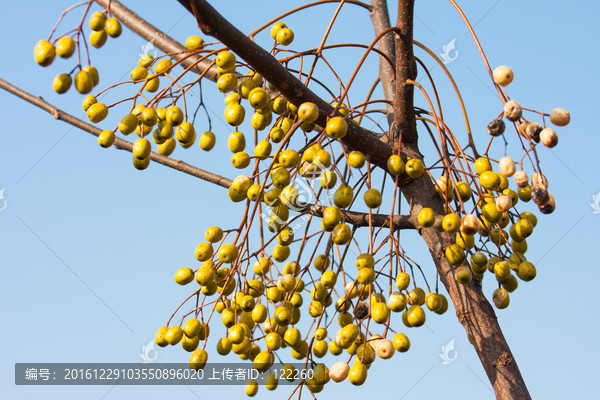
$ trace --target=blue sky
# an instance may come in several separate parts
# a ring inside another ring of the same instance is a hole
[[[241,396],[242,387],[27,387],[14,385],[14,362],[138,362],[141,348],[151,340],[157,327],[162,326],[190,289],[173,284],[174,270],[194,263],[193,251],[208,225],[234,226],[240,210],[227,203],[224,190],[156,164],[141,173],[132,168],[129,153],[98,148],[94,137],[77,130],[1,90],[0,104],[4,113],[0,152],[0,189],[4,188],[6,210],[0,212],[0,248],[2,270],[0,315],[5,327],[1,332],[0,393],[11,399],[54,398],[124,399],[133,396],[151,399],[167,396],[207,399],[216,395]],[[524,105],[547,112],[559,106],[571,110],[572,124],[559,130],[560,143],[554,150],[540,149],[541,164],[557,202],[557,212],[541,219],[527,255],[538,267],[538,277],[511,296],[511,306],[497,315],[534,399],[589,398],[600,389],[593,364],[600,358],[597,336],[600,327],[594,283],[600,279],[596,249],[600,216],[592,213],[592,197],[600,192],[600,179],[595,168],[600,139],[596,132],[598,41],[600,30],[595,20],[600,7],[592,1],[487,1],[465,2],[463,8],[474,24],[492,65],[507,64],[516,72],[508,93]],[[394,399],[448,398],[477,399],[494,398],[484,372],[452,310],[443,316],[429,319],[426,327],[410,330],[411,351],[373,364],[366,384],[358,389],[347,383],[328,385],[318,398],[357,397],[377,392]],[[60,96],[50,90],[54,75],[72,69],[73,61],[56,60],[48,69],[36,66],[31,55],[34,43],[47,36],[59,15],[72,1],[3,2],[0,31],[6,39],[0,43],[3,60],[0,77],[82,118],[81,97],[73,92]],[[447,2],[420,1],[416,8],[415,38],[440,54],[443,45],[456,38],[457,59],[448,65],[462,91],[476,137],[486,142],[485,126],[501,109],[475,47],[458,15]],[[110,40],[102,50],[92,50],[92,63],[99,67],[102,87],[123,78],[135,64],[144,41],[126,29],[120,39]],[[175,1],[154,8],[150,2],[129,1],[125,4],[180,41],[199,32],[192,17]],[[230,0],[218,2],[217,8],[245,33],[300,2],[263,1],[250,3]],[[335,7],[325,6],[285,20],[296,33],[295,49],[316,47]],[[373,34],[367,13],[349,5],[332,31],[331,42],[371,41]],[[204,154],[195,146],[174,156],[232,178],[238,174],[229,164],[227,151],[222,147]],[[207,105],[213,116],[213,128],[223,143],[230,129],[222,123],[221,96],[207,83]],[[460,133],[463,125],[448,83],[439,83],[449,123]],[[157,362],[185,362],[188,356],[180,348],[159,349]],[[359,53],[334,56],[346,80]],[[456,361],[442,366],[441,348],[455,339]],[[415,257],[434,274],[422,246],[415,241]],[[357,79],[356,93],[366,92],[372,80]],[[269,395],[263,388],[258,394],[265,398],[282,398],[288,387]],[[434,79],[444,81],[439,68],[433,68]],[[424,99],[417,94],[417,105],[426,106]],[[75,19],[68,19],[64,27],[74,27]],[[369,60],[364,71],[377,65]],[[114,102],[122,92],[110,93]],[[484,284],[488,296],[494,288]]]

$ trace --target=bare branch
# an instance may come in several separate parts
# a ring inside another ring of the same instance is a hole
[[[200,56],[189,56],[189,50],[184,46],[146,21],[134,12],[116,0],[95,0],[99,5],[107,9],[126,26],[145,40],[152,41],[153,45],[165,53],[175,53],[174,60],[185,58],[180,64],[184,69],[197,62]],[[202,60],[191,70],[201,75],[205,70],[209,69],[204,76],[209,79],[216,82],[218,78],[216,65],[211,66],[211,60]]]
[[[67,123],[83,130],[95,136],[99,136],[102,130],[67,113],[57,108],[40,97],[36,97],[5,81],[0,78],[0,88],[1,88],[44,110],[53,115],[55,119],[61,120]],[[231,184],[231,180],[208,171],[203,170],[188,164],[180,160],[176,160],[160,154],[152,152],[150,156],[151,160],[177,170],[223,187],[228,189]],[[114,144],[115,148],[132,152],[133,148],[133,144],[121,138],[116,138]]]
[[[316,124],[321,127],[325,127],[327,116],[333,114],[334,109],[329,103],[323,100],[303,84],[272,56],[240,31],[222,16],[207,2],[203,0],[178,0],[181,4],[194,14],[203,32],[216,38],[243,59],[268,81],[276,86],[279,91],[290,101],[297,106],[305,102],[311,102],[316,104],[320,111]],[[348,124],[348,133],[342,140],[348,147],[361,151],[369,157],[370,162],[377,165],[386,170],[387,160],[391,154],[391,147],[382,141],[379,136],[354,124]]]

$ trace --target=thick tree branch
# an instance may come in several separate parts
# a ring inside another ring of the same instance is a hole
[[[454,279],[454,267],[449,264],[445,256],[445,248],[456,241],[452,234],[439,232],[435,229],[420,228],[419,232],[427,244],[441,280],[445,287],[455,307],[459,321],[463,326],[475,348],[498,399],[507,400],[511,399],[528,400],[530,396],[521,374],[499,325],[494,310],[483,293],[479,281],[475,279],[466,285],[460,284]],[[416,65],[413,53],[413,22],[414,0],[399,0],[397,25],[400,29],[400,34],[396,34],[396,97],[394,103],[394,112],[393,137],[396,145],[401,145],[403,153],[409,157],[422,159],[417,142],[418,138],[413,100],[414,94],[413,85],[408,84],[406,80],[414,80],[416,76]],[[436,194],[433,182],[425,175],[415,180],[403,182],[401,189],[409,204],[414,219],[424,207],[432,208],[437,215],[445,215],[444,204]]]
[[[413,22],[414,0],[399,0],[398,4],[397,25],[400,29],[400,33],[396,33],[395,39],[396,59],[396,94],[394,100],[394,121],[392,129],[390,130],[394,143],[395,150],[399,144],[400,138],[403,143],[414,143],[418,140],[414,110],[414,90],[413,86],[407,83],[407,79],[415,80],[417,75],[417,70],[416,63],[413,52]]]
[[[419,232],[427,244],[441,280],[454,304],[458,320],[463,326],[480,359],[488,377],[494,389],[497,400],[526,400],[531,399],[517,364],[505,339],[493,308],[483,293],[480,281],[474,279],[467,285],[459,284],[454,278],[455,267],[451,266],[445,257],[445,248],[454,242],[452,235],[447,233],[441,233],[432,228],[420,228]],[[443,203],[435,193],[433,182],[427,178],[422,177],[406,184],[403,188],[403,192],[409,202],[413,219],[425,207],[431,207],[437,215],[445,214]],[[415,144],[409,144],[407,151],[415,156],[420,157]]]
[[[393,68],[385,58],[380,55],[379,70],[379,75],[384,94],[385,99],[393,103],[396,92],[395,85],[395,73]],[[376,36],[390,27],[390,21],[388,11],[387,0],[372,0],[371,3],[372,8],[370,14],[373,26],[375,31]],[[396,55],[394,39],[394,34],[391,32],[381,38],[377,44],[378,49],[390,59],[396,66]],[[393,121],[393,104],[387,103],[388,121],[391,125]]]
[[[102,130],[63,111],[57,108],[40,97],[36,97],[5,81],[0,78],[0,88],[5,90],[53,115],[55,119],[60,120],[98,137]],[[231,184],[231,180],[208,171],[197,168],[179,160],[175,160],[166,156],[153,152],[149,155],[151,160],[177,170],[218,185],[228,189]],[[128,141],[117,137],[115,140],[114,147],[121,150],[132,152],[133,144]]]
[[[134,12],[116,0],[95,0],[103,8],[110,9],[110,12],[126,26],[145,40],[150,41],[159,49],[165,53],[170,53],[175,54],[174,59],[177,60],[184,58],[181,63],[182,68],[186,68],[197,62],[200,57],[196,55],[190,56],[186,47],[175,40],[146,21]],[[212,65],[210,60],[202,60],[191,70],[201,75],[206,69],[210,69],[203,75],[208,79],[216,82],[218,78],[216,66]]]
[[[329,103],[323,100],[303,84],[272,56],[240,31],[222,16],[207,2],[203,0],[178,0],[182,5],[195,16],[201,29],[205,34],[210,35],[219,40],[250,65],[260,74],[277,88],[289,101],[298,106],[305,102],[314,102],[319,109],[320,115],[315,123],[321,127],[325,127],[327,116],[332,114],[334,109]],[[391,154],[391,147],[380,140],[379,136],[351,123],[348,127],[348,132],[342,141],[350,148],[362,151],[372,163],[386,169],[387,160]]]
[[[358,227],[369,226],[369,214],[358,212],[341,210],[346,222]],[[394,215],[392,218],[392,224],[393,230],[416,229],[415,220],[411,215]],[[371,214],[371,222],[372,226],[383,227],[390,227],[390,216],[382,214]],[[323,216],[324,206],[309,205],[303,208],[313,215],[321,217]]]

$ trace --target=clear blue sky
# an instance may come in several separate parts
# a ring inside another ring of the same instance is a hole
[[[166,396],[207,399],[217,396],[242,396],[243,387],[15,387],[13,374],[15,362],[138,362],[141,350],[189,291],[172,283],[174,270],[194,263],[193,251],[208,225],[232,226],[239,217],[221,189],[156,164],[141,174],[131,166],[130,153],[99,149],[94,138],[71,127],[1,90],[0,103],[3,112],[0,153],[0,189],[5,188],[6,209],[0,213],[0,252],[3,277],[0,286],[0,315],[4,327],[0,332],[0,392],[3,398],[95,399],[162,398]],[[497,312],[501,325],[534,399],[590,398],[600,392],[597,375],[599,317],[595,284],[600,279],[596,247],[600,219],[588,204],[600,190],[600,182],[595,165],[600,142],[595,117],[598,104],[598,3],[589,1],[525,1],[489,0],[465,2],[464,9],[474,24],[492,65],[509,64],[516,74],[508,93],[525,105],[545,111],[561,106],[571,111],[572,124],[559,130],[560,142],[554,150],[540,149],[541,163],[557,202],[557,212],[541,220],[530,243],[529,257],[538,267],[538,278],[516,291],[507,310]],[[451,309],[444,317],[429,318],[427,327],[407,331],[413,344],[410,352],[374,364],[364,387],[354,388],[348,382],[328,385],[318,398],[370,396],[374,392],[393,399],[493,399],[485,373]],[[50,90],[54,75],[72,69],[73,61],[56,60],[52,67],[42,68],[33,63],[33,44],[47,36],[61,11],[72,4],[71,0],[3,2],[0,23],[2,63],[0,77],[82,118],[81,97],[73,92],[60,96]],[[448,66],[461,88],[475,133],[485,141],[485,124],[501,110],[478,54],[463,24],[448,2],[419,1],[416,8],[415,38],[440,54],[443,45],[456,38],[457,59]],[[99,67],[102,88],[129,73],[144,42],[126,29],[121,38],[92,53],[92,63]],[[153,2],[125,1],[128,6],[180,41],[198,32],[192,17],[174,0],[155,8]],[[299,1],[230,1],[212,2],[246,33]],[[221,96],[208,101],[213,117],[213,128],[221,140],[217,150],[207,155],[196,148],[174,154],[202,168],[217,168],[229,178],[237,175],[222,144],[230,129],[221,122]],[[334,6],[327,6],[286,20],[297,35],[297,49],[317,46]],[[371,41],[373,34],[367,13],[349,5],[332,32],[332,42]],[[441,84],[450,124],[460,132],[462,123],[447,84]],[[188,356],[179,348],[160,349],[157,362],[185,362]],[[442,366],[441,347],[455,338],[457,360]],[[263,387],[258,396],[280,399],[290,391],[286,387],[268,395]],[[433,273],[426,254],[417,245],[415,257]],[[337,59],[346,78],[351,64],[356,58]],[[356,91],[367,91],[371,80],[359,80]],[[432,74],[442,80],[439,67]],[[417,104],[427,106],[417,95]],[[484,285],[487,295],[494,289]]]

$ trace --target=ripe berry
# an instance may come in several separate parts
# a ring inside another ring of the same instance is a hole
[[[90,92],[93,88],[94,84],[93,83],[92,78],[88,72],[84,70],[80,70],[75,74],[74,81],[75,87],[78,92],[82,94],[86,94]]]
[[[90,16],[89,23],[89,27],[94,31],[99,31],[104,29],[107,18],[105,14],[99,11],[94,13]]]
[[[56,52],[54,46],[49,42],[45,40],[40,40],[34,48],[34,56],[35,60],[38,64],[42,66],[46,66],[50,65],[53,61],[55,57]]]
[[[89,107],[86,113],[89,120],[94,123],[97,123],[105,119],[108,114],[108,109],[105,104],[101,103],[95,103]]]
[[[107,33],[110,37],[115,38],[119,37],[121,35],[122,31],[121,23],[116,19],[116,18],[112,17],[106,20],[105,25],[105,29]]]
[[[89,41],[92,46],[96,48],[100,48],[101,47],[106,43],[107,37],[107,33],[103,28],[102,30],[94,31],[90,33]]]
[[[72,79],[69,74],[63,73],[56,76],[53,81],[53,88],[56,92],[60,94],[65,94],[63,93],[67,92],[70,87],[72,82]]]
[[[326,131],[329,137],[336,139],[341,139],[346,135],[347,131],[347,123],[344,118],[337,116],[339,117],[334,117],[329,119],[326,125]]]
[[[62,58],[67,58],[71,57],[75,50],[75,44],[72,38],[68,36],[59,39],[56,44],[55,49],[56,55]]]
[[[105,130],[101,132],[101,133],[98,137],[98,143],[101,147],[106,148],[107,148],[113,145],[115,141],[115,135],[113,131],[107,130]]]
[[[204,47],[204,40],[201,38],[197,36],[189,36],[186,40],[185,44],[186,48],[190,50],[201,49]]]
[[[286,46],[292,43],[294,39],[294,35],[293,31],[288,28],[283,28],[278,31],[276,37],[276,41],[280,44],[284,46]]]
[[[508,67],[504,65],[500,65],[494,69],[493,74],[493,79],[495,83],[502,86],[506,86],[511,83],[514,77],[512,70]]]
[[[404,163],[400,157],[400,156],[397,155],[393,155],[388,158],[387,165],[388,170],[392,175],[397,176],[401,175],[405,170],[405,167]]]

